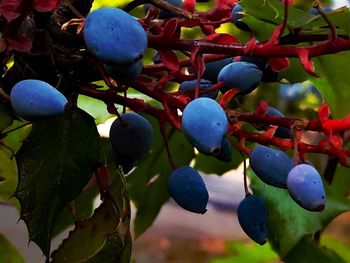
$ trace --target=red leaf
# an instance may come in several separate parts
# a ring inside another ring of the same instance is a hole
[[[7,21],[11,21],[15,19],[21,14],[19,10],[20,1],[18,0],[9,0],[5,1],[2,1],[0,4],[0,14],[5,17]]]
[[[267,45],[278,45],[279,41],[279,39],[282,27],[282,24],[281,24],[277,26],[274,30],[270,38],[266,44]]]
[[[173,71],[176,71],[180,70],[180,66],[178,58],[173,50],[160,50],[159,52],[160,58],[164,65],[168,68]]]
[[[236,38],[229,34],[223,34],[215,33],[206,37],[205,40],[212,43],[221,44],[230,44],[239,42]]]
[[[330,109],[328,104],[324,103],[323,103],[319,109],[318,112],[318,117],[321,121],[325,121],[329,119],[330,115]]]
[[[260,115],[264,115],[266,112],[269,106],[267,101],[265,100],[261,100],[258,105],[255,111],[255,114]]]
[[[329,136],[329,141],[334,147],[338,149],[342,149],[343,144],[343,140],[339,134],[333,134]]]
[[[284,58],[280,57],[282,58],[270,58],[268,59],[268,63],[271,68],[274,72],[280,72],[284,70],[285,70],[290,67],[290,62],[288,58],[282,57]]]
[[[214,33],[215,31],[215,27],[212,25],[205,25],[201,24],[200,26],[202,31],[205,35],[210,35]]]
[[[164,76],[158,81],[156,87],[155,85],[155,89],[161,89],[165,87],[165,86],[168,82],[169,81],[174,78],[173,77],[172,75],[166,75]]]
[[[17,36],[16,39],[6,38],[6,41],[8,45],[8,49],[9,51],[14,50],[21,52],[26,52],[30,51],[32,46],[32,42],[31,39],[25,36]]]
[[[309,74],[313,76],[317,77],[321,76],[319,74],[315,73],[315,69],[313,63],[310,59],[309,56],[309,51],[306,49],[302,48],[298,50],[298,53],[300,61],[305,71],[309,73]]]
[[[183,9],[189,12],[193,13],[195,11],[196,1],[194,0],[184,0],[183,7]]]
[[[44,12],[49,12],[55,10],[58,5],[61,1],[62,0],[35,0],[34,3],[34,7],[37,11]]]
[[[240,90],[236,88],[232,89],[231,89],[224,93],[222,97],[220,98],[219,103],[221,106],[221,107],[225,108],[227,105]],[[218,84],[220,84],[219,82]]]
[[[175,34],[175,33],[177,29],[177,20],[174,18],[166,22],[163,33],[163,37],[166,39],[172,39]]]
[[[245,50],[244,49],[245,54],[249,55],[253,55],[252,54],[254,51],[257,44],[257,42],[255,38],[251,38],[247,44]]]
[[[202,54],[199,54],[199,47],[195,48],[191,55],[191,60],[192,66],[194,70],[195,74],[197,78],[197,80],[201,76],[203,75],[205,68],[204,58],[203,58]]]

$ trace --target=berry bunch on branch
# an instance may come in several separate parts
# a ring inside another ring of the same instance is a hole
[[[237,207],[238,220],[244,232],[255,242],[262,245],[268,240],[282,259],[291,261],[300,244],[314,244],[319,234],[333,218],[350,208],[347,188],[334,195],[339,167],[349,167],[350,150],[348,145],[350,118],[343,110],[346,106],[346,91],[342,96],[332,74],[331,64],[350,55],[350,30],[346,24],[350,14],[346,7],[327,11],[318,0],[313,3],[271,0],[218,0],[209,2],[190,0],[134,0],[117,7],[96,7],[93,0],[15,1],[6,0],[0,3],[0,50],[1,58],[0,103],[1,151],[5,151],[4,175],[0,172],[0,181],[15,181],[16,188],[6,190],[21,203],[20,216],[28,226],[29,239],[38,244],[49,262],[64,262],[75,254],[81,262],[129,262],[131,253],[130,212],[130,198],[138,208],[135,220],[135,235],[139,236],[152,224],[162,206],[170,195],[183,209],[203,215],[210,207],[210,194],[200,171],[222,173],[244,163],[243,187],[246,193]],[[274,223],[291,221],[285,211],[276,205],[278,197],[284,200],[301,221],[311,219],[317,223],[305,226],[297,235],[286,237],[282,230],[288,226],[272,229]],[[73,223],[75,228],[57,249],[51,253],[51,238]],[[95,124],[101,124],[112,115],[117,116],[109,129],[109,140],[100,137]],[[89,250],[76,252],[73,241],[91,234],[94,238],[85,240]],[[92,201],[99,194],[102,204],[93,211]],[[10,174],[11,165],[18,168]],[[328,208],[326,197],[332,201]],[[251,183],[249,190],[248,175]]]

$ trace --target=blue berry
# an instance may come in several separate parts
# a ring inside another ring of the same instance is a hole
[[[286,139],[290,139],[291,137],[291,133],[289,128],[285,127],[278,127],[275,132],[274,134],[274,138],[275,137]],[[284,116],[281,112],[276,109],[272,107],[269,107],[266,113],[268,115],[279,117],[284,117]]]
[[[227,130],[228,125],[228,121],[225,113],[221,106],[213,99],[202,97],[203,98],[198,98],[190,102],[185,108],[182,115],[182,127],[185,135],[199,151],[205,154],[216,155],[220,153],[222,141]]]
[[[242,20],[244,16],[244,9],[240,6],[242,5],[236,4],[233,8],[231,12],[232,14],[232,21],[236,27],[244,31],[251,31],[250,29]]]
[[[249,159],[250,165],[253,170],[258,177],[267,184],[277,187],[283,188],[287,188],[287,178],[290,171],[294,165],[293,161],[288,155],[283,152],[279,150],[275,150],[265,146],[261,145],[256,145],[250,154]]]
[[[84,30],[84,39],[89,51],[98,58],[108,64],[121,66],[124,65],[131,65],[141,58],[147,47],[147,36],[145,31],[135,18],[122,10],[117,8],[113,8],[105,7],[106,8],[101,8],[89,13],[85,21]]]
[[[262,198],[256,195],[248,195],[240,202],[237,210],[237,214],[239,223],[243,230],[252,240],[261,245],[266,244],[266,237],[268,230],[268,215],[267,210]]]
[[[289,173],[287,181],[287,185],[289,193],[295,202],[305,209],[311,211],[322,211],[325,207],[326,199],[326,195],[322,180],[320,175],[316,169],[312,166],[307,164],[299,164],[294,167]]]
[[[179,87],[179,91],[181,91],[185,93],[187,91],[191,92],[192,97],[195,93],[196,88],[197,84],[197,80],[192,80],[190,81],[185,81],[181,83]],[[210,81],[203,79],[201,79],[200,82],[200,91],[204,91],[209,89],[213,87],[213,83],[210,82]],[[214,99],[216,98],[218,94],[218,90],[215,90],[208,93],[202,94],[200,94],[200,97],[206,97]]]
[[[40,118],[64,113],[64,108],[68,101],[63,94],[62,94],[52,86],[44,81],[32,79],[26,79],[28,80],[23,80],[15,84],[11,91],[10,98],[12,107],[18,115],[27,120],[34,120]]]
[[[106,73],[116,80],[125,83],[131,82],[138,77],[141,73],[143,68],[143,64],[142,60],[140,60],[129,66],[111,66],[106,64],[104,65]]]
[[[259,84],[261,80],[262,76],[262,72],[255,64],[246,62],[242,62],[234,62],[227,65],[220,71],[217,82],[223,82],[224,86],[220,91],[223,93],[227,92],[230,89],[237,88],[240,90],[239,94],[244,95],[249,93],[253,91]]]
[[[202,178],[198,172],[194,169],[188,166],[183,166],[173,171],[169,178],[168,183],[168,190],[172,198],[183,208],[189,211],[202,214],[206,212],[206,207],[208,202],[209,196],[206,186]]]
[[[216,158],[222,161],[227,162],[231,162],[232,160],[232,147],[230,141],[226,138],[224,138],[222,142],[221,149],[220,153],[216,156]]]
[[[138,159],[142,157],[149,152],[152,146],[153,140],[153,129],[151,125],[148,120],[141,116],[135,113],[126,113],[121,115],[122,123],[119,118],[113,122],[110,131],[110,139],[114,153],[118,156],[119,155],[125,158],[126,156],[133,160]]]

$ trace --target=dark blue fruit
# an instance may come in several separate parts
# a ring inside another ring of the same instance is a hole
[[[227,162],[231,162],[232,160],[232,147],[230,141],[226,138],[224,138],[222,142],[221,149],[220,153],[216,156],[216,158],[222,161]]]
[[[206,208],[208,201],[209,197],[207,189],[205,184],[200,174],[194,169],[188,166],[183,166],[173,171],[169,178],[168,183],[168,190],[172,198],[183,208],[189,211],[202,214],[206,212]]]
[[[120,82],[126,83],[131,82],[138,77],[141,73],[143,68],[143,64],[142,60],[140,60],[129,66],[112,66],[105,64],[104,67],[107,74],[108,75],[109,75],[114,79]]]
[[[283,188],[287,188],[287,180],[288,174],[294,165],[293,161],[288,155],[283,152],[279,150],[275,150],[265,146],[261,145],[256,145],[250,154],[249,159],[250,165],[253,170],[258,177],[267,184],[277,187]]]
[[[326,199],[326,195],[322,180],[320,175],[316,169],[312,166],[307,164],[299,164],[294,167],[289,173],[287,181],[288,190],[290,195],[296,203],[305,209],[311,211],[322,211],[325,207]]]
[[[190,102],[185,108],[182,115],[182,127],[185,135],[199,151],[205,154],[216,155],[220,153],[222,141],[227,130],[228,122],[225,112],[219,104],[213,99],[201,97],[203,98],[198,98]]]
[[[266,237],[268,230],[268,216],[267,209],[264,203],[262,198],[256,195],[248,195],[240,202],[237,210],[237,214],[239,223],[243,230],[252,240],[261,245],[266,244]]]
[[[277,72],[274,72],[271,68],[267,63],[267,60],[264,58],[258,57],[240,56],[235,58],[235,61],[240,61],[252,63],[256,65],[262,72],[262,77],[261,81],[264,82],[274,82],[278,81],[279,76]]]
[[[233,8],[231,12],[232,14],[232,21],[236,27],[244,31],[251,31],[251,30],[242,20],[244,16],[244,11],[242,7],[238,4],[236,4]]]
[[[286,139],[290,139],[291,137],[291,133],[289,128],[285,127],[278,127],[275,132],[274,134],[274,138],[275,137]],[[276,109],[272,107],[269,107],[266,113],[268,115],[279,117],[284,117],[284,116],[281,112]]]
[[[173,17],[174,16],[173,14],[169,12],[164,10],[160,10],[159,17],[161,19],[168,19]],[[182,8],[182,0],[166,0],[168,3],[180,8]],[[147,12],[151,5],[149,4],[145,4],[144,7],[145,11]]]
[[[135,113],[126,113],[122,115],[121,114],[122,122],[117,118],[112,124],[109,135],[113,150],[115,153],[117,155],[130,157],[130,159],[138,159],[142,157],[150,151],[152,145],[153,139],[153,129],[150,123],[143,117]]]
[[[243,95],[252,92],[259,84],[261,80],[262,76],[262,72],[255,64],[246,62],[242,62],[234,62],[227,65],[220,71],[217,82],[224,82],[224,87],[220,90],[223,94],[230,89],[237,88],[240,90],[239,94]]]
[[[117,8],[104,7],[96,10],[88,14],[85,21],[84,30],[84,36],[85,42],[89,51],[98,58],[111,65],[131,65],[140,59],[147,47],[147,36],[145,31],[135,18],[122,10]]]
[[[181,83],[178,90],[186,94],[186,92],[189,92],[189,96],[194,97],[195,92],[197,84],[197,80],[192,80],[188,81],[185,81]],[[207,90],[213,87],[213,83],[207,80],[203,79],[201,79],[200,82],[200,92],[203,91]],[[218,94],[218,90],[215,90],[208,93],[202,94],[200,94],[200,97],[206,97],[214,99],[216,98]]]
[[[44,81],[32,79],[28,79],[19,82],[15,84],[11,91],[10,97],[11,105],[18,115],[27,120],[34,120],[40,118],[64,113],[64,108],[68,101],[63,94],[62,94],[52,86]]]
[[[222,68],[227,65],[233,62],[233,59],[231,58],[225,58],[227,59],[216,60],[218,61],[209,62],[205,63],[205,70],[202,76],[202,79],[206,79],[212,82],[212,83],[216,83],[217,81],[218,75]],[[193,71],[192,67],[189,67],[188,70],[191,73],[193,73]]]

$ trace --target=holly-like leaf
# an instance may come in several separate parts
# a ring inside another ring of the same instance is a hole
[[[285,263],[296,263],[294,262],[302,263],[306,263],[313,262],[316,258],[318,263],[347,263],[342,257],[331,250],[321,246],[312,241],[310,236],[306,236],[300,240],[297,244],[283,259]]]
[[[316,70],[322,76],[319,78],[312,78],[310,75],[309,79],[321,92],[324,99],[330,106],[333,118],[341,118],[346,116],[344,114],[348,112],[348,99],[350,96],[350,90],[348,87],[348,69],[346,66],[350,58],[350,52],[342,52],[341,54],[335,55],[327,55],[315,58],[313,60]]]
[[[73,263],[102,262],[107,263],[122,262],[117,260],[120,255],[117,250],[123,248],[122,241],[118,236],[118,231],[121,231],[122,225],[119,216],[114,207],[112,201],[105,201],[100,207],[96,209],[94,215],[88,220],[77,222],[74,230],[70,232],[69,236],[56,251],[54,251],[52,255],[53,259],[53,263]],[[100,253],[109,253],[109,257],[102,257]]]
[[[149,120],[153,126],[155,135],[154,143],[151,152],[139,162],[135,171],[126,178],[128,183],[128,191],[132,200],[137,208],[137,212],[135,220],[135,232],[136,236],[141,235],[153,222],[157,216],[162,206],[169,198],[167,187],[168,178],[172,171],[166,152],[160,132],[158,122],[153,118]],[[169,147],[173,158],[177,166],[188,165],[194,157],[194,152],[193,147],[187,140],[182,133],[175,131],[170,133],[169,134]],[[155,179],[152,184],[148,184],[151,179]]]
[[[0,199],[6,202],[11,202],[18,207],[18,203],[15,198],[11,198],[15,192],[18,181],[16,161],[13,154],[16,153],[22,144],[22,142],[28,135],[30,131],[30,126],[26,126],[21,128],[15,129],[20,126],[24,124],[18,121],[14,121],[13,125],[5,129],[3,132],[7,132],[12,130],[12,132],[7,133],[5,137],[0,141],[0,176],[3,180],[0,180]]]
[[[50,251],[50,242],[55,221],[62,210],[73,200],[77,197],[91,176],[93,171],[101,164],[100,139],[93,118],[85,112],[79,109],[70,109],[63,115],[57,116],[39,121],[33,123],[33,127],[30,135],[25,141],[16,156],[18,166],[19,180],[15,195],[21,203],[21,217],[25,222],[28,228],[29,234],[29,238],[39,245],[39,246],[47,257]]]
[[[56,221],[54,227],[52,235],[54,237],[59,234],[68,227],[72,225],[77,221],[80,221],[88,218],[92,215],[93,211],[93,206],[96,196],[97,198],[98,190],[96,186],[85,190],[72,202],[61,212]]]
[[[1,234],[0,235],[0,262],[5,263],[25,263],[24,259],[23,258],[14,246]]]
[[[336,192],[337,188],[336,184],[330,187],[325,183],[325,186],[327,194],[327,202],[325,210],[321,212],[310,212],[302,208],[293,201],[286,189],[281,189],[264,184],[249,168],[249,173],[251,180],[251,187],[254,193],[262,197],[267,205],[269,217],[269,226],[268,239],[276,252],[283,258],[295,247],[302,238],[308,235],[312,235],[319,231],[323,230],[336,216],[350,209],[350,200],[343,196],[339,196]]]
[[[104,190],[109,193],[104,198],[105,200],[95,211],[93,216],[86,220],[76,222],[74,230],[70,232],[69,237],[65,239],[59,248],[52,253],[53,263],[106,263],[130,263],[131,247],[130,220],[130,204],[126,189],[125,179],[119,170],[113,169],[112,184]],[[106,148],[106,151],[111,150]]]

